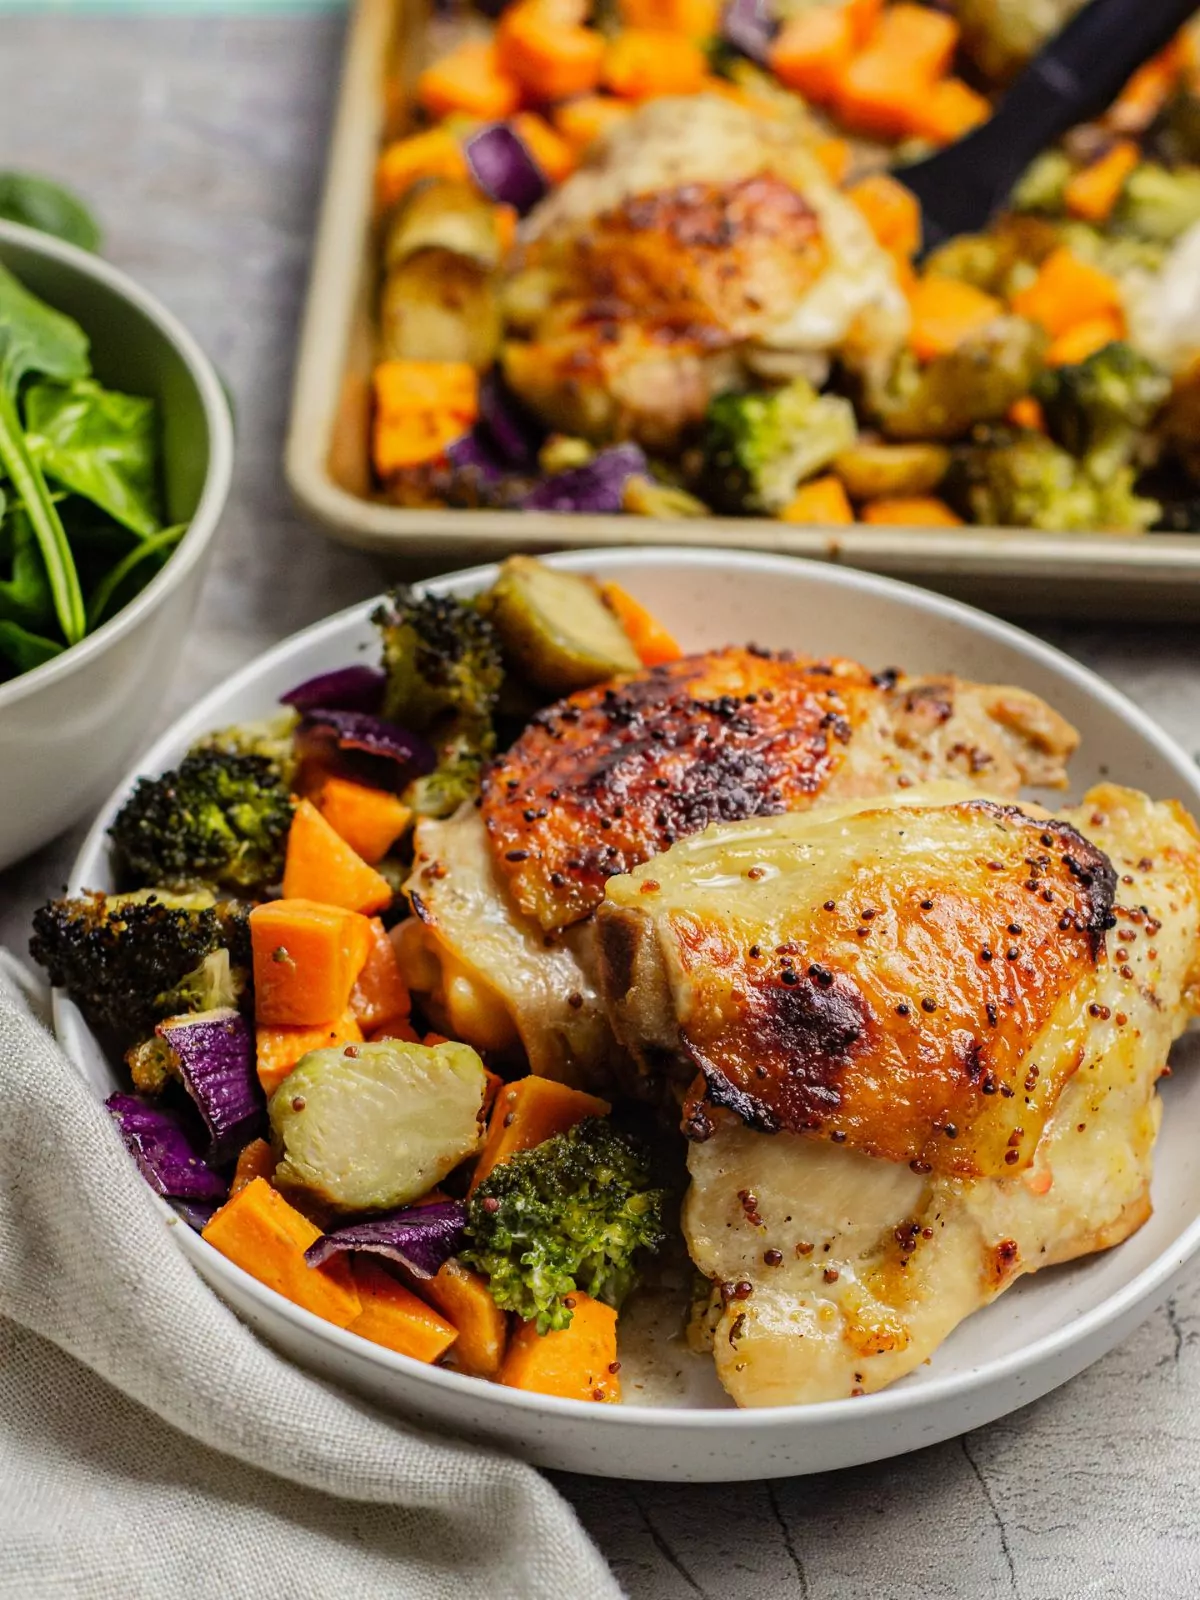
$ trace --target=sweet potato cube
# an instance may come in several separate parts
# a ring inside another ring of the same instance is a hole
[[[320,1231],[261,1177],[254,1178],[218,1211],[203,1230],[203,1237],[217,1250],[256,1279],[294,1303],[337,1326],[346,1327],[360,1315],[362,1305],[346,1261],[341,1256],[316,1269],[308,1266],[303,1252],[320,1237]]]
[[[470,1375],[490,1379],[495,1377],[503,1360],[507,1343],[508,1319],[495,1303],[483,1277],[471,1271],[452,1258],[443,1265],[434,1277],[422,1285],[422,1292],[459,1332],[451,1361],[456,1369]]]
[[[256,1030],[256,1069],[261,1086],[269,1098],[303,1057],[313,1050],[364,1041],[364,1032],[352,1008],[348,1008],[335,1022],[308,1027],[268,1026],[259,1025]]]
[[[361,1312],[349,1326],[349,1330],[372,1342],[417,1360],[432,1363],[439,1359],[457,1338],[457,1330],[440,1314],[396,1280],[386,1269],[371,1260],[360,1257],[354,1261],[351,1271],[361,1304]]]
[[[609,1103],[546,1078],[529,1076],[507,1086],[498,1094],[492,1109],[486,1141],[478,1160],[472,1183],[472,1190],[482,1181],[495,1165],[568,1129],[589,1116],[606,1116],[611,1110]]]
[[[508,1386],[569,1399],[615,1402],[620,1398],[619,1380],[613,1369],[617,1362],[616,1311],[579,1291],[570,1297],[575,1302],[570,1326],[539,1336],[535,1322],[522,1323],[516,1330],[499,1374],[499,1382]]]
[[[250,916],[255,988],[256,1021],[267,1026],[312,1026],[330,1023],[345,1012],[354,985],[366,961],[371,935],[368,919],[357,913],[305,899],[284,899],[255,907]]]
[[[393,897],[392,887],[384,877],[362,859],[308,800],[300,800],[296,805],[288,838],[282,887],[285,899],[308,899],[369,916],[387,906]]]
[[[324,781],[316,798],[317,808],[336,833],[371,867],[384,857],[398,838],[405,832],[412,818],[412,811],[394,793],[332,775]]]

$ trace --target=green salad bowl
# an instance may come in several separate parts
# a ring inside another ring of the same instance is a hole
[[[157,400],[161,427],[162,492],[169,523],[188,523],[188,530],[160,571],[137,596],[93,633],[45,664],[0,685],[0,869],[38,848],[90,812],[155,728],[155,715],[180,659],[231,478],[234,440],[229,406],[214,368],[188,332],[166,309],[119,271],[94,255],[24,227],[0,221],[0,261],[33,293],[77,320],[89,335],[94,373],[107,386]]]

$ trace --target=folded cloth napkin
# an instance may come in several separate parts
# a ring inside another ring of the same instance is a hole
[[[107,1117],[35,1014],[41,999],[10,958],[0,963],[0,1595],[100,1599],[239,1600],[401,1596],[405,1600],[534,1600],[539,1597],[615,1600],[620,1591],[569,1508],[537,1471],[486,1449],[435,1437],[365,1407],[276,1356],[228,1311],[185,1262]]]

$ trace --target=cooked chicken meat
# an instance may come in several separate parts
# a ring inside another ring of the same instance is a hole
[[[596,921],[604,986],[618,1035],[648,1069],[689,1084],[684,1113],[692,1181],[683,1220],[694,1263],[714,1282],[714,1355],[723,1384],[741,1405],[811,1402],[877,1389],[923,1363],[961,1319],[990,1300],[1020,1274],[1117,1244],[1146,1220],[1159,1102],[1154,1088],[1171,1044],[1200,1005],[1200,834],[1181,808],[1107,785],[1057,817],[981,798],[958,786],[935,786],[710,830],[610,884]]]
[[[615,1046],[591,972],[591,929],[584,926],[553,942],[513,905],[493,864],[480,812],[468,803],[449,820],[425,819],[417,827],[413,872],[405,886],[414,914],[406,926],[399,956],[410,987],[420,994],[433,1019],[454,1037],[493,1053],[524,1051],[535,1074],[574,1083],[607,1081]]]
[[[603,897],[605,882],[712,823],[803,809],[819,800],[874,794],[939,777],[962,776],[1001,796],[1015,796],[1022,784],[1062,786],[1065,760],[1078,744],[1075,730],[1036,696],[1015,688],[971,684],[951,677],[908,678],[894,673],[872,675],[855,663],[733,648],[693,656],[574,695],[540,713],[484,778],[483,813],[497,869],[522,912],[551,934],[588,916]]]
[[[583,166],[534,211],[522,229],[523,247],[504,295],[508,322],[524,336],[506,346],[504,364],[509,383],[552,427],[599,442],[632,436],[653,449],[671,449],[715,394],[745,382],[748,371],[822,376],[831,355],[839,354],[853,366],[885,369],[907,335],[908,313],[893,264],[854,205],[838,193],[815,157],[803,122],[760,116],[712,95],[649,102],[599,143]]]
[[[456,1036],[487,1050],[521,1045],[538,1074],[603,1085],[614,1063],[614,1047],[594,979],[590,914],[603,898],[605,882],[711,823],[805,808],[817,798],[876,793],[937,777],[984,775],[992,792],[1014,797],[1022,783],[1060,785],[1077,735],[1042,700],[1021,690],[936,678],[873,677],[853,662],[801,660],[760,651],[730,649],[693,657],[573,696],[540,714],[486,776],[482,812],[469,806],[447,822],[425,819],[417,825],[414,872],[406,887],[417,915],[405,948],[406,976]]]

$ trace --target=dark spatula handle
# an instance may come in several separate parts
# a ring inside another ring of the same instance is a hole
[[[1091,0],[1035,58],[1014,85],[998,112],[1006,121],[1010,105],[1022,113],[1022,124],[1013,126],[1030,159],[1076,124],[1099,116],[1112,102],[1137,66],[1165,47],[1196,9],[1198,0]]]
[[[1054,144],[1070,128],[1103,112],[1142,62],[1163,49],[1197,7],[1197,0],[1093,0],[1049,43],[1017,78],[991,119],[945,150],[895,174],[910,187],[922,203],[926,251],[958,233],[979,230],[1007,200],[1015,183],[1037,155]]]

